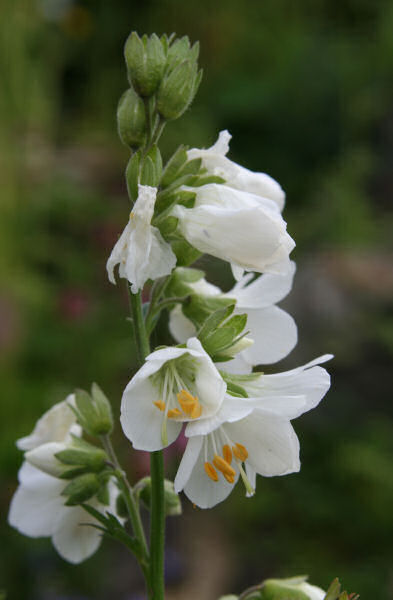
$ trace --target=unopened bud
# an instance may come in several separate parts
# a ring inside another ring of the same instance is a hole
[[[86,392],[78,389],[75,393],[75,406],[74,410],[79,422],[85,431],[91,435],[96,436],[106,435],[110,433],[113,427],[113,421],[110,403],[96,383],[92,384],[91,396]]]
[[[78,474],[85,472],[100,472],[106,467],[108,458],[105,451],[79,438],[74,438],[71,446],[56,453],[55,456],[62,464],[72,468],[64,471],[62,475],[63,478],[70,478],[71,472],[78,472]]]
[[[129,88],[121,97],[118,105],[117,114],[118,131],[122,142],[132,148],[136,148],[142,146],[145,140],[146,132],[146,123],[145,112],[143,102],[133,89]]]
[[[25,453],[25,459],[36,468],[54,477],[60,477],[64,471],[64,465],[56,458],[56,454],[63,451],[67,448],[67,444],[58,442],[48,442],[37,447]]]
[[[154,94],[158,87],[162,79],[166,62],[166,57],[163,45],[155,33],[148,38],[145,34],[141,39],[136,32],[132,32],[126,42],[124,52],[128,71],[129,79],[137,93],[143,97],[148,97]]]
[[[192,102],[197,91],[202,75],[202,71],[198,72],[196,60],[187,59],[182,62],[166,75],[162,81],[157,94],[157,109],[163,118],[168,119],[176,119],[182,115]]]
[[[260,600],[285,600],[288,598],[295,600],[320,600],[325,597],[325,593],[321,588],[311,585],[307,582],[305,577],[296,577],[289,579],[271,579],[265,581],[259,593]]]
[[[175,491],[173,482],[166,479],[164,481],[165,513],[166,516],[173,516],[180,515],[182,511],[181,503],[179,495]],[[140,498],[147,508],[150,508],[151,492],[151,477],[145,477],[136,484],[135,489],[139,495]]]
[[[74,506],[86,502],[96,494],[100,488],[101,483],[97,475],[92,473],[87,473],[79,476],[72,480],[65,488],[62,493],[63,496],[69,496],[65,504],[68,506]]]

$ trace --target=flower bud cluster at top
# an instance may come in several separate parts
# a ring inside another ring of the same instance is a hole
[[[142,147],[155,123],[149,122],[150,116],[154,114],[159,121],[178,119],[190,105],[197,91],[203,71],[198,71],[198,65],[199,43],[190,46],[189,38],[185,37],[174,40],[174,35],[170,36],[164,35],[160,38],[155,34],[141,37],[133,31],[126,42],[124,51],[130,87],[123,95],[120,100],[117,114],[119,135],[124,143],[134,149]]]

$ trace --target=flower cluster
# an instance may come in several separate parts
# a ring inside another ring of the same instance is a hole
[[[101,541],[101,535],[98,529],[90,525],[97,525],[97,520],[86,512],[80,505],[85,500],[94,508],[101,512],[108,510],[115,513],[115,504],[117,493],[113,481],[107,479],[104,489],[99,490],[99,486],[95,484],[95,478],[86,473],[70,484],[63,476],[68,474],[65,465],[56,457],[66,452],[76,453],[80,463],[81,453],[79,440],[82,434],[82,428],[78,423],[74,412],[75,404],[75,395],[69,395],[67,399],[55,405],[40,418],[31,434],[17,441],[18,449],[25,451],[24,461],[19,472],[19,486],[12,500],[9,515],[9,523],[25,535],[32,537],[51,537],[54,546],[60,555],[70,563],[80,563],[96,551]],[[99,464],[104,456],[95,454]],[[87,470],[80,465],[78,472]]]
[[[282,215],[286,195],[279,184],[267,174],[252,172],[227,158],[231,136],[227,131],[221,131],[215,144],[206,149],[180,147],[164,165],[157,143],[166,122],[180,117],[193,101],[202,75],[198,67],[198,44],[190,45],[188,38],[138,36],[134,31],[126,41],[125,54],[129,86],[120,99],[117,114],[119,135],[131,152],[125,175],[132,207],[127,222],[106,263],[109,280],[116,285],[115,271],[127,281],[140,368],[125,388],[121,401],[121,427],[135,449],[152,452],[152,474],[131,487],[111,445],[113,421],[110,403],[95,383],[90,393],[79,390],[44,414],[31,434],[16,443],[25,452],[17,489],[10,506],[9,523],[27,536],[50,536],[60,556],[76,564],[91,555],[100,543],[102,531],[126,545],[137,558],[148,582],[149,598],[163,599],[163,518],[181,511],[178,495],[182,490],[197,507],[210,508],[227,498],[240,478],[249,497],[255,493],[257,474],[266,477],[285,475],[300,470],[299,441],[290,421],[317,406],[330,387],[330,376],[321,365],[332,357],[327,354],[293,370],[266,375],[259,367],[273,364],[287,356],[297,344],[297,328],[293,317],[277,305],[290,292],[296,268],[289,255],[295,246]],[[190,266],[203,252],[230,264],[235,282],[227,292],[205,279],[205,273]],[[174,442],[183,431],[188,440],[174,482],[163,481],[161,450]],[[149,337],[164,309],[174,346],[159,346],[150,353]],[[285,591],[290,588],[305,598],[321,599],[323,592],[303,580],[278,583],[271,579],[269,585]],[[140,503],[151,505],[151,543],[149,548],[140,514]],[[142,307],[141,292],[149,281],[150,300]],[[91,438],[102,445],[92,445]]]

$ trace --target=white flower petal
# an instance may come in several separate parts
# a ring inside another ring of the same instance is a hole
[[[263,375],[258,379],[252,382],[244,384],[246,391],[252,396],[267,397],[304,396],[305,400],[304,407],[295,415],[297,416],[316,407],[327,392],[330,386],[330,376],[324,368],[315,365],[315,360],[308,364],[308,365],[289,371],[272,375]],[[328,359],[326,354],[323,358]],[[295,418],[294,414],[291,418]]]
[[[25,453],[25,460],[42,471],[54,477],[59,477],[64,472],[65,466],[55,456],[55,454],[66,449],[69,446],[65,443],[55,442],[50,442],[41,445]]]
[[[210,508],[222,501],[230,494],[239,476],[239,474],[235,466],[236,476],[233,484],[228,483],[220,473],[218,482],[210,479],[206,473],[204,467],[205,460],[204,453],[204,448],[202,444],[202,447],[191,471],[188,479],[183,488],[184,492],[191,502],[202,508]],[[195,452],[197,446],[197,442],[192,440],[198,440],[196,437],[189,440],[188,444],[194,444],[193,452]],[[208,440],[204,439],[203,443],[206,444]]]
[[[199,250],[235,264],[240,267],[258,272],[269,271],[276,272],[277,264],[287,258],[295,244],[286,231],[286,225],[272,201],[222,185],[208,184],[197,188],[194,208],[188,209],[177,204],[171,213],[178,218],[180,231],[189,242]]]
[[[22,438],[17,441],[17,447],[21,450],[30,450],[44,443],[54,441],[61,442],[69,439],[70,428],[76,424],[76,418],[72,410],[68,404],[74,402],[74,394],[71,394],[63,401],[55,405],[51,408],[38,420],[32,433],[28,436]]]
[[[210,174],[222,177],[230,187],[252,193],[275,201],[281,211],[285,201],[285,194],[278,182],[268,175],[264,173],[253,172],[230,160],[225,156],[229,150],[229,142],[232,137],[229,132],[226,130],[220,132],[219,136],[215,144],[207,149],[192,149],[188,151],[188,161],[197,158],[201,158],[203,167],[207,169]]]
[[[277,476],[299,471],[300,467],[299,454],[299,441],[289,421],[261,411],[255,410],[252,414],[241,420],[225,425],[225,430],[229,432],[230,437],[234,442],[243,444],[247,449],[249,455],[247,461],[256,472],[264,476]]]
[[[36,537],[51,536],[55,529],[59,513],[62,509],[64,504],[64,498],[60,495],[65,486],[65,482],[43,473],[31,465],[24,463],[21,468],[20,477],[21,483],[14,495],[11,501],[8,519],[10,525],[25,535],[32,537]]]
[[[236,299],[238,309],[251,309],[264,308],[275,304],[288,295],[292,288],[294,273],[295,275],[296,266],[294,262],[290,260],[290,268],[285,274],[279,274],[267,273],[260,276],[250,284],[249,280],[254,275],[250,274],[245,275],[241,280],[237,282],[233,289],[226,293],[225,296]]]
[[[128,385],[124,391],[121,403],[121,414],[120,421],[125,435],[132,443],[135,448],[140,450],[153,451],[159,450],[173,442],[178,436],[182,427],[181,423],[171,420],[167,420],[167,430],[168,444],[163,444],[162,429],[164,418],[164,412],[160,411],[154,404],[154,402],[160,400],[158,390],[149,379],[136,379],[136,375]]]
[[[98,522],[80,506],[70,507],[64,506],[60,514],[57,522],[56,529],[52,537],[53,544],[57,551],[64,559],[73,564],[77,564],[90,557],[97,549],[101,543],[102,533],[91,525]],[[98,506],[93,507],[98,508]]]
[[[251,364],[244,359],[242,355],[244,353],[238,353],[232,360],[219,364],[219,366],[222,370],[232,374],[247,374],[251,373],[252,369]]]
[[[183,314],[182,307],[179,303],[170,311],[169,316],[169,322],[168,324],[169,330],[173,338],[179,343],[185,343],[190,337],[194,337],[196,334],[196,329],[192,322]]]
[[[159,230],[151,224],[156,199],[157,189],[150,186],[138,185],[138,196],[129,220],[122,234],[112,251],[107,263],[108,276],[111,282],[115,284],[114,267],[119,264],[119,276],[127,278],[131,285],[132,292],[136,293],[142,288],[148,279],[153,279],[170,274],[176,263],[176,257],[170,245],[163,238]]]
[[[256,403],[254,399],[240,398],[226,394],[224,401],[221,406],[219,411],[211,417],[192,421],[188,423],[184,434],[189,437],[200,435],[206,435],[214,431],[222,424],[226,422],[233,422],[241,419],[248,415],[254,410]]]
[[[297,327],[293,318],[287,313],[281,309],[275,306],[271,306],[261,309],[247,309],[247,328],[250,332],[249,336],[254,340],[254,344],[244,350],[241,354],[244,360],[249,364],[253,366],[260,364],[270,364],[278,361],[285,357],[295,346],[297,342]],[[235,311],[242,313],[241,309]]]
[[[203,436],[197,436],[190,439],[187,444],[175,478],[174,485],[175,492],[178,493],[182,491],[190,476],[193,468],[199,456],[203,443]]]

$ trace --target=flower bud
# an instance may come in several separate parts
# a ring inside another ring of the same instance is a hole
[[[58,453],[66,450],[68,444],[57,442],[48,442],[37,447],[25,453],[25,459],[31,464],[42,471],[54,477],[61,477],[64,471],[64,466],[56,457],[56,453]]]
[[[79,422],[87,433],[93,436],[99,436],[109,434],[113,427],[113,421],[111,407],[109,402],[97,384],[93,383],[91,391],[91,396],[86,392],[78,389],[75,393],[75,406],[74,410],[77,416]]]
[[[158,87],[162,79],[166,62],[166,57],[163,45],[155,33],[148,38],[145,34],[141,39],[136,32],[132,32],[126,42],[124,51],[128,72],[129,79],[135,90],[141,97],[148,97],[154,94]]]
[[[182,508],[179,495],[174,490],[174,485],[172,481],[165,479],[164,482],[165,511],[165,516],[176,516],[182,514]],[[150,507],[151,493],[151,477],[146,477],[139,481],[135,489],[136,489],[142,502],[148,507]]]
[[[266,580],[260,592],[260,600],[285,600],[288,598],[295,600],[323,600],[325,597],[325,592],[319,587],[308,584],[305,577],[296,577],[288,579],[274,579]]]
[[[141,99],[131,87],[121,97],[118,105],[117,114],[118,132],[121,139],[124,144],[134,148],[142,146],[145,140],[146,132],[146,122],[144,106]]]
[[[108,458],[105,451],[79,438],[74,438],[71,445],[55,454],[56,459],[62,464],[73,468],[63,469],[62,478],[70,478],[76,474],[80,474],[84,472],[101,472],[106,466]]]
[[[74,506],[86,502],[96,494],[100,490],[101,483],[97,475],[92,473],[87,473],[79,476],[72,480],[65,488],[62,493],[63,496],[68,496],[66,503],[65,501],[66,506]]]
[[[196,60],[187,59],[183,61],[172,70],[167,73],[162,81],[157,94],[157,109],[163,118],[168,119],[176,119],[180,117],[190,105],[196,94],[202,75],[202,71],[198,72]]]

